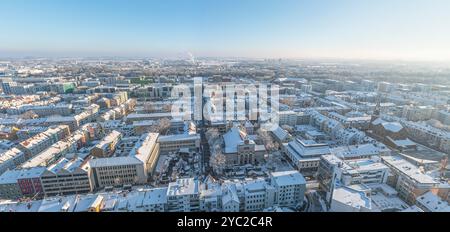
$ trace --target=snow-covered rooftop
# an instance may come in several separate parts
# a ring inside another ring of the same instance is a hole
[[[306,184],[306,181],[303,176],[299,172],[294,170],[294,171],[273,172],[271,174],[272,181],[274,181],[275,182],[277,186],[281,186],[298,185]]]
[[[233,127],[226,133],[223,136],[225,144],[225,153],[236,153],[238,149],[238,145],[244,142],[243,141],[242,135],[239,129],[235,127]]]
[[[193,178],[189,178],[185,179],[178,179],[174,182],[169,183],[169,184],[167,192],[167,196],[186,195],[188,195],[197,194],[199,189],[199,185],[198,181]]]
[[[364,208],[368,209],[372,209],[371,200],[365,193],[361,191],[358,191],[352,188],[342,186],[344,187],[339,187],[335,189],[332,196],[333,200],[352,207],[358,209]]]
[[[384,162],[385,163],[394,168],[403,174],[413,179],[419,183],[424,184],[438,184],[438,182],[436,181],[430,176],[421,172],[418,167],[417,167],[404,159],[398,156],[383,156],[382,158]]]
[[[427,192],[416,199],[417,201],[417,205],[419,205],[419,207],[423,207],[427,210],[425,211],[434,212],[450,212],[450,206],[448,202],[443,200],[439,197],[431,192]]]

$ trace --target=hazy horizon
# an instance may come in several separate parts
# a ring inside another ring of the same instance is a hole
[[[361,0],[320,0],[316,1],[290,0],[279,1],[269,0],[260,1],[250,0],[208,1],[204,0],[184,1],[171,0],[167,1],[131,1],[117,0],[105,1],[69,0],[65,1],[49,0],[36,1],[18,0],[5,0],[0,3],[1,12],[0,19],[0,26],[3,32],[0,36],[0,57],[135,57],[175,58],[190,53],[197,57],[231,57],[254,58],[382,60],[421,61],[450,61],[450,2],[443,0],[428,1],[424,0],[383,0],[379,1]]]

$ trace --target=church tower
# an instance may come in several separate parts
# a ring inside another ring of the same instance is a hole
[[[372,115],[371,120],[371,122],[375,121],[376,119],[380,118],[381,112],[381,96],[379,96],[377,100],[377,103]]]

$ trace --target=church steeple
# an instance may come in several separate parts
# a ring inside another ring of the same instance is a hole
[[[381,96],[378,96],[377,101],[377,103],[374,110],[372,115],[371,122],[372,122],[379,118],[381,113]]]

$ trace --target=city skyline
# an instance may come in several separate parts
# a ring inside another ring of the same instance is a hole
[[[148,57],[184,57],[191,53],[195,56],[225,57],[272,58],[315,58],[403,60],[438,61],[450,61],[450,30],[446,22],[450,22],[450,17],[447,13],[450,5],[447,1],[426,1],[422,0],[404,1],[331,1],[327,0],[315,1],[208,1],[133,1],[133,5],[121,0],[92,2],[86,1],[21,1],[2,1],[0,5],[3,10],[0,20],[0,27],[4,33],[0,37],[0,57],[42,56],[47,57],[72,56],[125,56]]]

